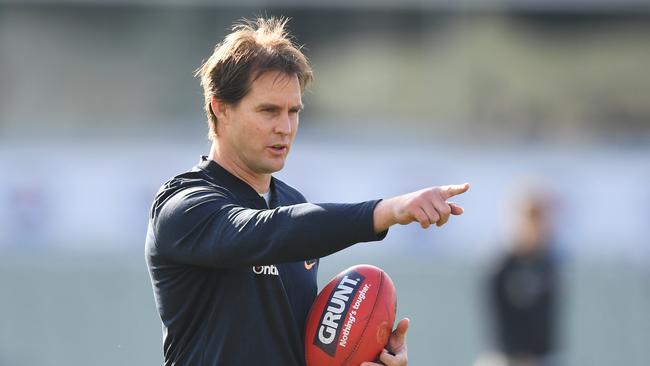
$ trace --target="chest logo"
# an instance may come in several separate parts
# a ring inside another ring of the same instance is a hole
[[[254,266],[253,269],[253,273],[259,275],[268,275],[279,276],[278,268],[274,265],[266,265],[264,266]]]
[[[316,265],[317,261],[316,259],[310,259],[312,260],[308,260],[304,261],[304,263],[305,269],[310,270]]]

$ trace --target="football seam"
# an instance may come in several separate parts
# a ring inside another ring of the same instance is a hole
[[[350,358],[355,354],[368,327],[366,326],[363,330],[354,346],[353,351],[349,353],[347,357],[343,360],[342,366],[346,366]],[[375,301],[372,306],[372,309],[370,313],[371,315],[369,319],[370,320],[371,319],[378,301],[381,293],[381,289],[384,281],[384,274],[380,273],[379,289],[376,298],[375,296]]]

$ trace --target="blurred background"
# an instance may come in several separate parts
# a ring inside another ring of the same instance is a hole
[[[646,0],[341,1],[251,0],[0,0],[0,365],[154,365],[162,363],[162,333],[143,254],[149,206],[159,186],[170,177],[192,167],[209,150],[201,89],[193,74],[238,18],[281,14],[293,18],[288,25],[314,66],[315,82],[305,97],[300,131],[286,167],[278,176],[303,192],[312,202],[344,202],[386,197],[432,185],[471,182],[472,190],[458,199],[467,212],[440,229],[421,230],[418,226],[394,227],[384,242],[359,245],[321,260],[320,285],[351,264],[370,263],[386,269],[398,288],[398,316],[410,316],[409,354],[412,365],[499,365],[498,357],[488,356],[499,350],[490,298],[490,277],[522,232],[519,201],[531,191],[542,192],[551,204],[546,239],[557,272],[555,304],[556,345],[547,357],[549,365],[650,365],[650,155],[650,3]]]

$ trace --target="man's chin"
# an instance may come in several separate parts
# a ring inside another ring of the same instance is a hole
[[[270,162],[269,164],[265,164],[260,170],[267,174],[272,174],[277,172],[283,169],[285,164],[284,160],[280,161],[282,162]]]

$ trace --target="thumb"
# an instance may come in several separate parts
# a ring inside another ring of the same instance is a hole
[[[460,206],[457,204],[453,202],[449,202],[448,204],[451,210],[451,214],[456,215],[460,215],[464,213],[464,209]]]
[[[401,336],[405,336],[408,330],[410,322],[410,318],[405,318],[401,320],[400,320],[395,330],[395,332]]]
[[[393,349],[401,347],[405,342],[406,338],[406,334],[408,330],[410,322],[410,318],[405,318],[400,320],[396,328],[393,333],[393,335],[390,340],[391,345]]]

